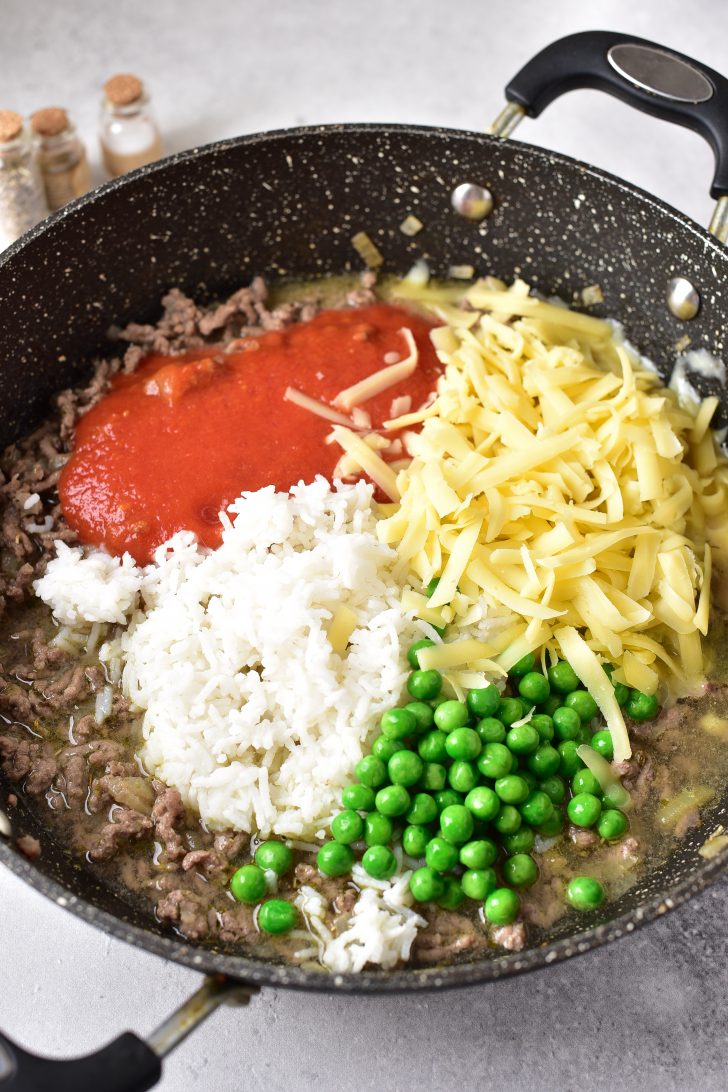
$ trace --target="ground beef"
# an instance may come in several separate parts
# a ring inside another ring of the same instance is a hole
[[[37,838],[30,835],[22,835],[16,839],[16,847],[30,860],[37,860],[41,855],[41,845]]]
[[[232,944],[255,941],[259,935],[254,922],[254,913],[253,908],[242,904],[238,905],[222,913],[219,928],[219,939],[225,943]]]
[[[486,944],[486,936],[476,929],[475,923],[470,919],[454,912],[428,906],[419,910],[428,922],[428,927],[419,930],[412,949],[412,957],[415,962],[420,963],[434,964],[448,961],[465,952],[471,952]]]
[[[194,941],[201,940],[209,935],[211,927],[211,913],[208,900],[192,891],[176,887],[156,904],[156,914],[160,922],[168,923],[176,927],[187,940]],[[213,913],[212,920],[216,921]]]
[[[108,861],[117,853],[123,844],[131,840],[135,840],[150,832],[153,828],[153,824],[149,817],[144,815],[129,808],[119,808],[111,822],[104,824],[99,834],[89,849],[89,857],[96,861]]]
[[[304,862],[297,864],[294,871],[295,879],[298,885],[304,885],[312,887],[322,895],[324,899],[333,904],[337,898],[345,893],[349,888],[349,877],[329,877],[322,875],[314,865]]]
[[[187,848],[179,831],[184,828],[186,821],[185,809],[179,792],[175,789],[166,787],[163,783],[155,780],[153,786],[157,796],[151,815],[155,836],[161,842],[168,862],[178,861],[186,855]]]
[[[509,951],[521,951],[525,947],[527,938],[526,927],[523,922],[516,922],[512,924],[495,928],[492,932],[492,938],[495,944]]]
[[[57,773],[58,765],[51,746],[47,742],[33,740],[26,737],[8,734],[0,736],[0,765],[5,776],[13,783],[24,781],[25,791],[34,796],[44,793],[50,786]]]

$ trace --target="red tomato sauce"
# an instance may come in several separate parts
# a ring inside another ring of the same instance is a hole
[[[75,448],[61,475],[59,489],[63,514],[82,542],[103,546],[117,556],[127,550],[138,562],[148,562],[154,549],[180,529],[192,530],[205,545],[216,548],[222,539],[218,513],[244,491],[272,485],[283,492],[299,481],[311,482],[318,473],[330,478],[342,451],[338,445],[324,443],[333,424],[283,398],[289,385],[330,406],[337,393],[386,366],[385,354],[409,355],[401,327],[409,327],[420,351],[415,374],[362,404],[376,429],[391,416],[392,400],[403,395],[411,396],[412,411],[420,407],[434,390],[441,368],[429,338],[432,322],[400,307],[379,303],[367,307],[324,311],[311,321],[240,342],[246,348],[228,354],[211,346],[174,357],[149,354],[134,374],[115,377],[110,392],[77,423]]]

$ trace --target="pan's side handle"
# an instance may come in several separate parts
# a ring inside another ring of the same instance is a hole
[[[728,235],[728,79],[712,69],[676,51],[633,36],[607,31],[590,31],[567,36],[546,47],[523,67],[506,87],[506,97],[509,104],[491,128],[496,135],[507,136],[523,116],[537,117],[551,102],[564,93],[578,88],[594,88],[604,91],[649,114],[690,128],[704,137],[714,150],[716,166],[710,194],[719,201],[710,230],[725,242]]]
[[[0,1092],[90,1092],[146,1092],[159,1081],[162,1071],[162,1059],[223,1002],[246,1004],[258,988],[238,983],[219,975],[207,978],[200,989],[155,1031],[147,1041],[128,1031],[92,1055],[69,1060],[56,1060],[35,1056],[17,1045],[0,1032]]]

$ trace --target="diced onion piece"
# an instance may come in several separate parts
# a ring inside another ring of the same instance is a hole
[[[383,391],[410,377],[417,367],[419,355],[415,340],[410,329],[403,327],[399,332],[404,338],[409,352],[407,358],[380,370],[351,386],[339,392],[333,400],[333,404],[350,412],[357,405],[374,397]]]
[[[399,230],[406,236],[412,237],[419,233],[424,226],[423,222],[415,215],[409,214],[402,222],[399,226]]]
[[[703,806],[715,796],[715,790],[706,785],[699,785],[684,789],[674,797],[661,804],[658,808],[656,815],[657,820],[661,827],[674,827],[681,818],[689,812]]]
[[[290,386],[284,392],[284,399],[318,416],[330,421],[350,427],[352,423],[351,419],[334,409]]]
[[[396,474],[363,440],[349,429],[339,425],[335,425],[332,431],[335,440],[358,464],[361,468],[382,491],[393,501],[398,501],[400,496],[396,481]]]
[[[351,240],[353,246],[368,268],[374,269],[382,265],[384,260],[382,254],[372,240],[365,232],[362,231],[355,234]]]
[[[577,676],[595,700],[605,719],[611,735],[614,751],[614,759],[617,763],[631,758],[632,750],[623,716],[615,695],[614,687],[595,654],[574,627],[567,626],[557,630],[554,635],[559,644],[564,657],[571,665]]]
[[[358,619],[356,613],[349,607],[341,604],[335,611],[327,629],[327,636],[334,651],[340,654],[344,653],[352,633],[356,627]]]
[[[724,849],[728,846],[728,834],[722,833],[722,827],[720,831],[714,832],[698,850],[699,854],[706,859],[711,859],[716,856]]]
[[[475,275],[475,270],[473,266],[468,264],[462,264],[460,265],[454,265],[450,266],[448,272],[449,278],[459,280],[472,280]]]

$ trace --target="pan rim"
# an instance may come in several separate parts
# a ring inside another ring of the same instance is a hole
[[[5,841],[0,839],[0,861],[31,887],[89,924],[160,957],[208,973],[223,973],[248,984],[334,993],[390,994],[481,985],[558,963],[626,935],[656,919],[708,888],[728,869],[728,848],[704,864],[692,875],[637,908],[577,934],[538,947],[484,961],[431,968],[342,975],[334,975],[250,959],[192,945],[177,937],[160,935],[130,923],[76,895],[58,881],[40,872]],[[0,274],[14,258],[56,225],[118,190],[179,164],[213,155],[237,147],[310,137],[365,134],[429,136],[507,146],[549,166],[559,165],[622,191],[696,236],[721,261],[727,260],[728,252],[705,228],[684,213],[637,186],[587,162],[520,141],[511,141],[467,130],[433,126],[373,122],[312,125],[247,134],[207,144],[176,153],[110,181],[81,196],[34,227],[0,256]]]

